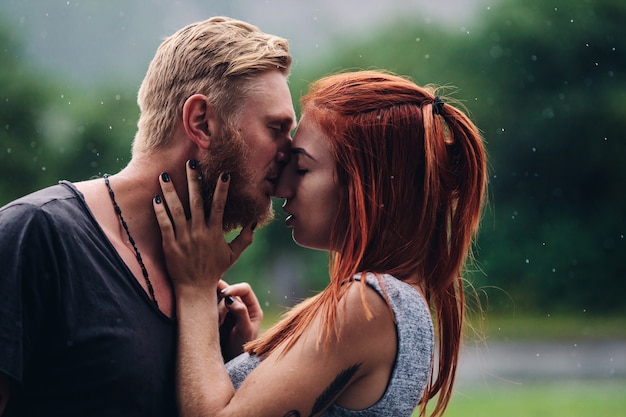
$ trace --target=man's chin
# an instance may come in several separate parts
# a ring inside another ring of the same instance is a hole
[[[248,209],[241,210],[241,206],[229,211],[228,203],[225,209],[223,223],[223,232],[229,232],[250,225],[255,224],[255,230],[263,227],[270,223],[276,216],[270,201],[270,204],[266,206],[257,205],[256,208],[252,208],[252,206],[248,206]]]
[[[256,221],[256,223],[255,230],[263,227],[267,225],[272,222],[275,218],[275,212],[272,207],[270,202],[270,204],[268,208],[263,215],[259,217]]]

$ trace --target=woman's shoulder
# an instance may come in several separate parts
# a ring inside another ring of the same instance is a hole
[[[400,280],[389,274],[378,274],[369,273],[356,275],[354,281],[360,281],[365,280],[366,287],[370,289],[370,296],[366,301],[375,300],[376,297],[371,297],[371,293],[377,294],[379,299],[383,300],[384,308],[391,311],[397,330],[403,335],[403,339],[411,338],[419,334],[419,338],[432,339],[434,334],[431,312],[427,302],[419,290],[410,284]],[[380,303],[372,303],[373,306],[381,307]]]
[[[373,314],[374,317],[383,317],[388,316],[392,321],[394,316],[390,315],[389,306],[385,298],[383,289],[375,279],[369,273],[364,277],[357,275],[351,280],[346,283],[348,287],[342,301],[339,305],[339,308],[346,308],[346,312],[339,317],[347,317],[354,316],[354,319],[360,319],[364,314],[369,320]],[[365,277],[365,281],[361,280]]]
[[[358,274],[353,277],[352,281],[363,281],[371,288],[382,297],[391,303],[391,307],[394,309],[403,305],[417,303],[418,307],[428,309],[427,304],[421,292],[410,284],[401,280],[390,274],[384,274],[367,273],[363,274]]]

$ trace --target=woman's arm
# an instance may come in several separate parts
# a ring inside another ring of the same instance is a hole
[[[179,324],[177,383],[181,416],[302,416],[317,415],[334,402],[355,407],[372,405],[383,395],[395,356],[395,329],[391,315],[384,301],[372,289],[366,289],[367,299],[374,316],[373,320],[367,320],[361,303],[360,284],[352,284],[344,300],[346,306],[341,311],[339,323],[341,338],[326,349],[317,344],[320,316],[289,351],[283,352],[279,349],[264,360],[246,379],[239,390],[235,391],[223,363],[220,351],[218,328],[217,284],[221,275],[252,239],[252,231],[246,227],[231,245],[225,241],[221,229],[221,216],[228,186],[228,181],[218,183],[209,222],[196,222],[195,216],[203,215],[201,211],[192,208],[192,219],[177,218],[178,211],[168,182],[163,189],[176,229],[175,235],[163,208],[155,207],[162,229],[168,268],[174,284]],[[350,395],[351,386],[376,387],[365,395]],[[190,179],[190,200],[199,195],[199,186],[194,192],[193,172],[188,172]],[[243,302],[243,298],[235,298],[234,303]]]
[[[361,409],[373,405],[384,393],[395,360],[396,338],[393,320],[384,302],[372,289],[367,288],[367,299],[374,316],[373,320],[367,320],[361,303],[359,283],[354,283],[346,296],[346,310],[339,323],[342,338],[325,349],[316,342],[321,318],[315,322],[288,352],[277,351],[262,361],[243,383],[239,390],[235,391],[219,355],[219,345],[215,343],[216,327],[207,326],[207,317],[211,317],[210,308],[203,311],[202,305],[210,307],[210,303],[202,303],[197,294],[181,293],[177,298],[180,325],[179,330],[178,387],[181,416],[292,416],[317,416],[335,402],[347,408]],[[217,315],[208,320],[215,323]]]
[[[211,384],[213,392],[211,404],[220,404],[220,399],[231,398],[233,389],[223,364],[219,334],[218,287],[223,287],[219,279],[252,241],[252,228],[247,225],[231,243],[226,241],[222,232],[222,219],[230,178],[224,175],[215,188],[210,219],[205,219],[203,201],[197,172],[187,162],[187,172],[191,218],[187,221],[183,208],[172,183],[159,178],[165,203],[156,197],[152,203],[161,230],[166,264],[176,294],[180,352],[178,359],[179,389],[180,403],[193,404],[201,392],[204,379],[195,375],[206,371],[215,377]],[[238,320],[238,331],[256,335],[262,318],[258,302],[253,294],[246,297],[231,298],[234,303],[245,303],[245,309],[240,304],[227,308],[233,312]],[[193,408],[185,408],[183,415],[202,415],[193,412]],[[212,413],[210,407],[202,412]]]
[[[360,283],[354,281],[338,307],[338,330],[341,337],[326,348],[318,344],[318,331],[323,319],[319,315],[312,325],[288,352],[276,351],[261,362],[242,384],[231,401],[232,413],[224,415],[293,416],[318,415],[333,404],[350,409],[364,409],[376,403],[385,392],[396,356],[396,332],[392,315],[383,299],[370,287],[365,288],[365,297],[373,315],[371,321],[366,318],[362,303]]]

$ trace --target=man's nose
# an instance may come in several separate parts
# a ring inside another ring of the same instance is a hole
[[[276,162],[281,163],[279,164],[285,165],[289,162],[290,154],[290,153],[285,151],[279,150],[276,155]]]
[[[291,145],[292,141],[290,136],[288,135],[282,142],[279,146],[278,150],[276,154],[276,162],[280,163],[280,164],[284,165],[289,162],[290,158]]]

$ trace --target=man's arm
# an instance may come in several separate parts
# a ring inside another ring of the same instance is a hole
[[[0,416],[3,415],[9,400],[11,382],[8,376],[0,372]]]

